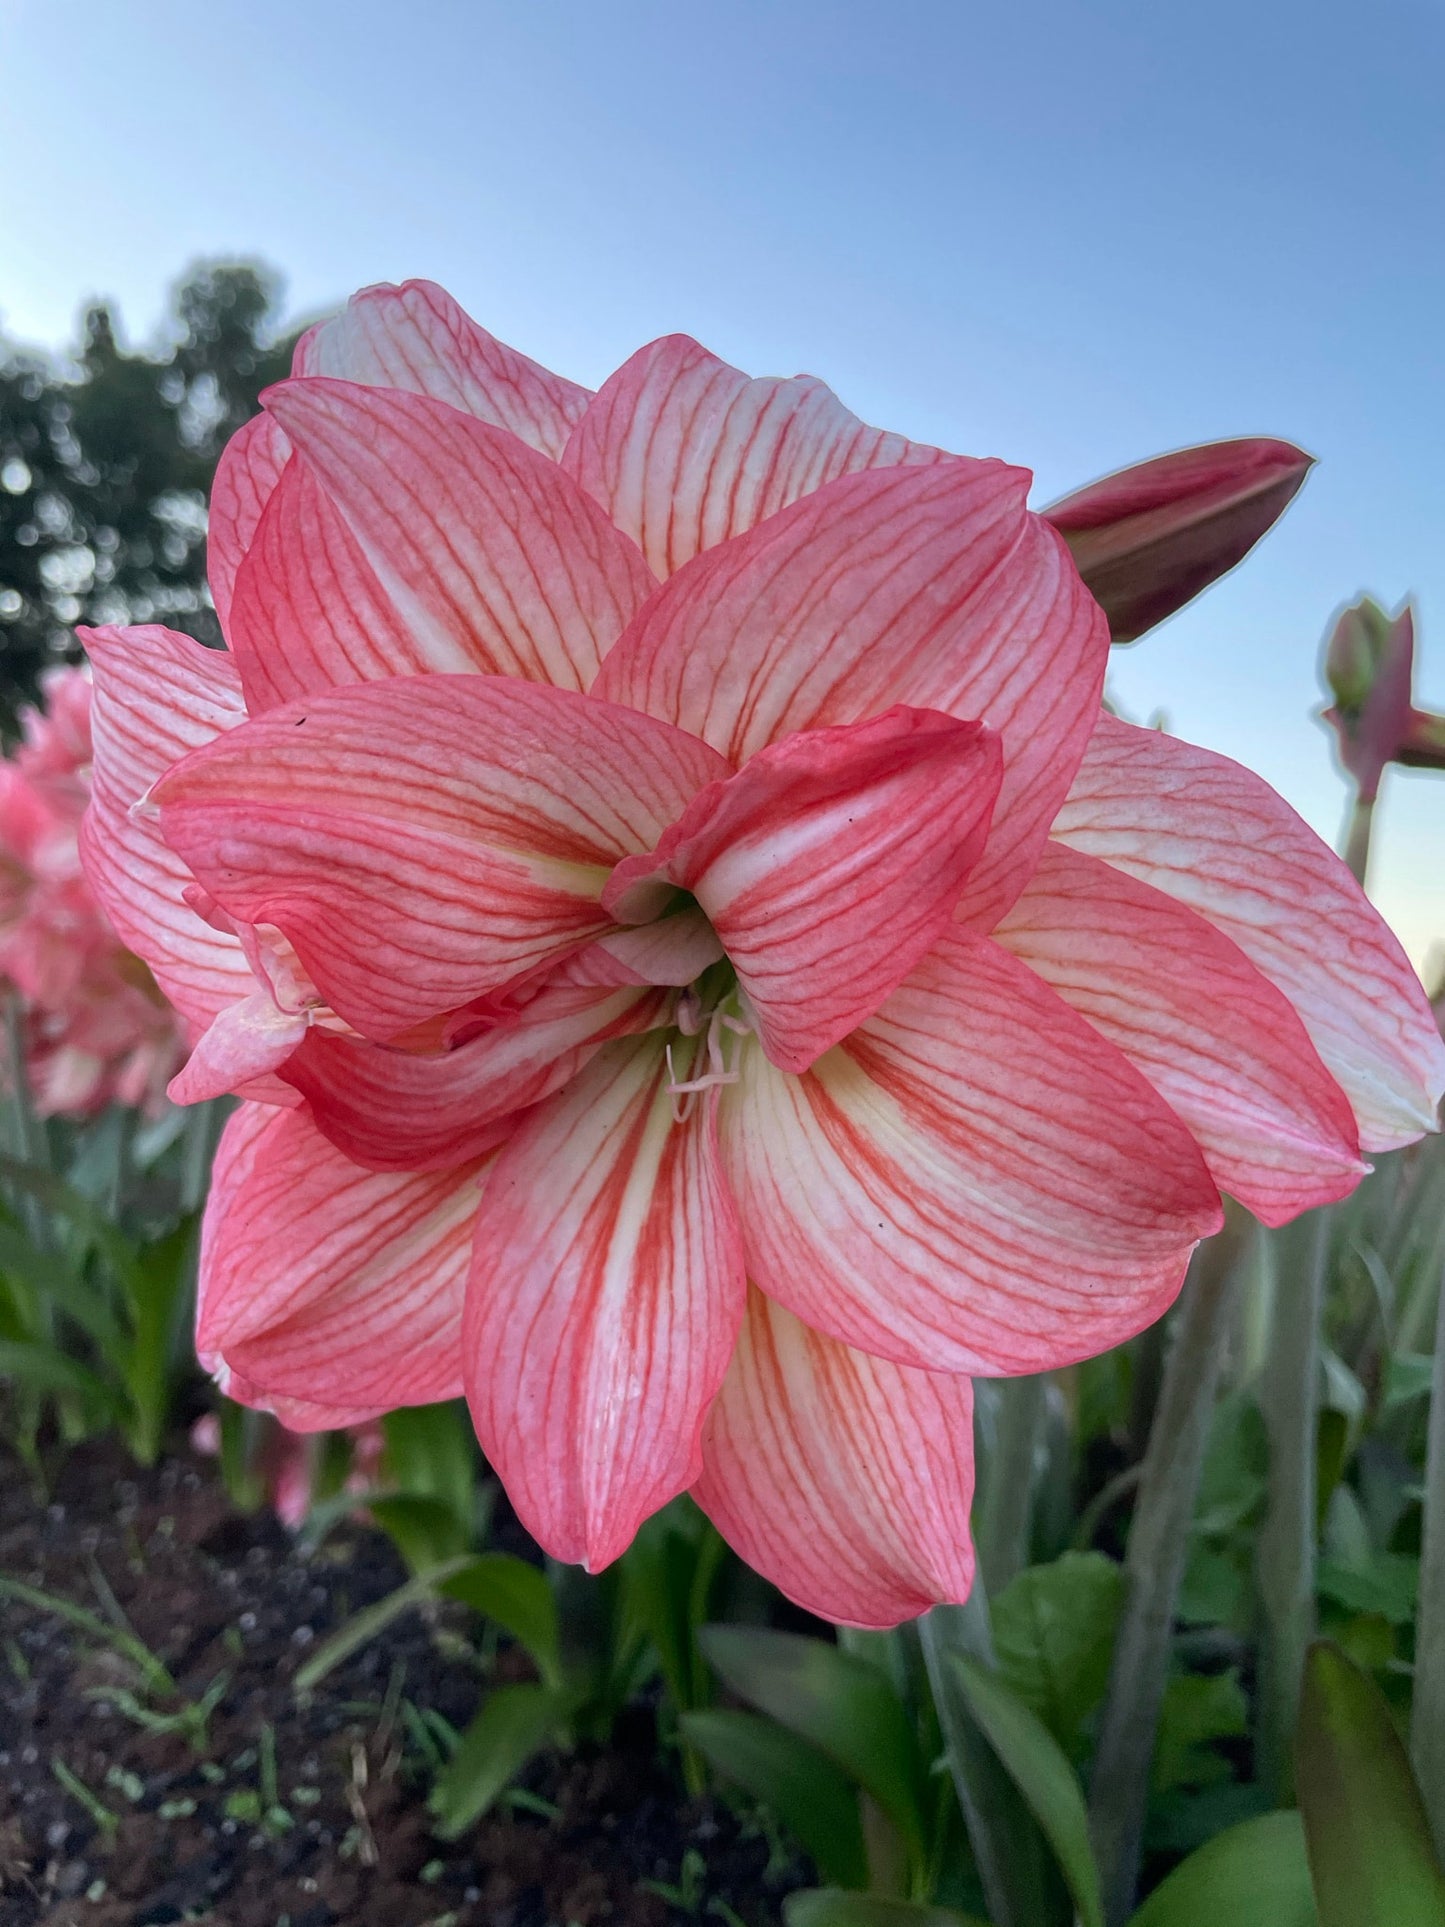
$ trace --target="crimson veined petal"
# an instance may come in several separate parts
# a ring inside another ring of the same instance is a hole
[[[738,1553],[800,1606],[838,1624],[889,1627],[942,1601],[961,1602],[971,1589],[974,1563],[968,1520],[973,1488],[972,1387],[966,1376],[910,1369],[858,1351],[809,1327],[752,1287],[737,1347],[703,1433],[703,1474],[692,1494]]]
[[[1108,654],[1107,627],[1056,533],[1025,510],[1028,474],[1000,463],[953,459],[925,468],[900,468],[844,476],[686,566],[648,602],[605,661],[593,692],[653,714],[701,736],[736,764],[795,731],[855,723],[902,703],[988,723],[1003,740],[1004,772],[989,843],[966,888],[970,919],[987,928],[1021,888],[1082,753],[1097,707]]]
[[[640,349],[604,384],[574,428],[561,461],[638,544],[656,576],[666,577],[696,554],[740,533],[842,474],[907,464],[924,465],[948,459],[942,451],[866,425],[814,376],[751,379],[684,335],[671,335]]]
[[[642,1520],[697,1478],[700,1427],[727,1365],[742,1312],[744,1288],[737,1216],[717,1163],[712,1108],[705,1102],[677,1123],[662,1041],[641,1038],[608,1045],[569,1086],[517,1127],[489,1174],[467,1299],[465,1341],[468,1395],[482,1446],[527,1528],[552,1555],[599,1569],[623,1552]]]
[[[203,1234],[198,1290],[197,1350],[207,1369],[233,1375],[232,1394],[280,1411],[280,1401],[301,1401],[356,1415],[453,1397],[460,1391],[462,1298],[480,1192],[476,1163],[449,1172],[399,1175],[370,1172],[350,1162],[320,1134],[305,1107],[285,1111],[245,1103],[226,1126],[215,1163]]]
[[[162,839],[155,813],[141,808],[158,778],[182,756],[237,726],[245,715],[235,667],[229,656],[159,626],[124,629],[111,627],[80,631],[94,671],[92,790],[81,841],[87,876],[118,935],[150,968],[161,988],[195,1035],[205,1031],[220,1010],[255,990],[254,978],[236,936],[209,926],[185,900],[193,877],[184,862]]]
[[[262,402],[313,471],[351,532],[393,609],[431,669],[514,675],[575,690],[588,687],[604,654],[656,585],[639,551],[562,469],[509,433],[428,397],[341,381],[305,377],[268,388]]]
[[[1143,1075],[1027,968],[990,940],[955,927],[878,1012],[802,1077],[781,1073],[756,1049],[742,1051],[737,1084],[724,1091],[718,1120],[724,1164],[737,1196],[751,1279],[809,1324],[863,1350],[920,1368],[993,1374],[1034,1373],[1103,1351],[1149,1324],[1173,1300],[1195,1242],[1222,1223],[1219,1199],[1193,1138]]]
[[[647,1029],[661,1020],[672,999],[651,990],[558,986],[546,988],[520,1012],[445,1052],[422,1054],[314,1028],[286,1063],[284,1078],[307,1099],[318,1126],[348,1157],[378,1171],[443,1169],[493,1150],[511,1134],[517,1114],[561,1088],[609,1039]]]
[[[1222,932],[1176,900],[1083,852],[1049,843],[1032,881],[993,935],[1127,1055],[1193,1131],[1216,1182],[1270,1225],[1284,1222],[1301,1211],[1348,1194],[1364,1171],[1349,1100],[1325,1068],[1290,1002]]]
[[[500,341],[470,318],[446,291],[428,280],[412,279],[399,285],[377,284],[357,292],[340,313],[309,329],[297,344],[292,371],[296,376],[327,376],[427,395],[513,434],[544,455],[556,459],[592,397],[588,390],[550,371]]]
[[[429,660],[425,637],[410,629],[367,561],[360,544],[308,465],[297,457],[287,463],[260,516],[237,574],[229,613],[228,636],[252,716],[302,695],[337,685],[456,666],[449,647],[438,665]]]
[[[223,629],[229,636],[229,618],[236,577],[266,505],[291,455],[290,445],[280,425],[263,412],[244,424],[230,439],[219,458],[209,494],[207,522],[207,573],[213,601]]]
[[[244,921],[278,926],[331,1008],[361,1032],[384,1042],[431,1016],[461,1006],[606,932],[611,922],[598,905],[608,874],[621,857],[651,847],[696,791],[727,767],[704,744],[652,719],[570,692],[502,678],[423,676],[341,687],[269,712],[174,769],[156,789],[166,838],[223,908]]]
[[[864,723],[797,733],[759,752],[737,773],[700,793],[652,854],[624,860],[603,892],[603,905],[624,921],[649,919],[676,887],[694,894],[738,974],[765,1051],[782,1069],[803,1070],[881,1004],[947,926],[970,871],[982,852],[1002,772],[998,739],[982,725],[900,705]]]
[[[1445,1050],[1423,989],[1398,942],[1344,865],[1262,779],[1212,752],[1102,714],[1053,833],[1060,842],[1098,858],[1186,904],[1226,934],[1292,1003],[1326,1067],[1351,1100],[1365,1150],[1392,1149],[1435,1127],[1437,1106],[1445,1086]]]

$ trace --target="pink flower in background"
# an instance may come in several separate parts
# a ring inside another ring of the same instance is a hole
[[[1025,508],[1027,474],[867,429],[815,379],[752,381],[681,336],[651,344],[591,396],[495,342],[428,283],[369,290],[299,344],[295,368],[223,457],[212,502],[211,578],[229,654],[158,629],[95,631],[96,773],[85,851],[96,890],[202,1040],[175,1093],[245,1092],[218,1156],[202,1255],[199,1349],[233,1394],[304,1430],[467,1391],[483,1447],[544,1547],[596,1567],[620,1553],[645,1515],[688,1487],[739,1551],[797,1600],[839,1621],[883,1625],[969,1589],[970,1375],[1037,1371],[1099,1352],[1160,1315],[1229,1191],[1271,1224],[1351,1190],[1373,1150],[1431,1129],[1445,1056],[1414,972],[1345,869],[1266,785],[1228,761],[1101,712],[1109,629],[1056,531]]]
[[[57,667],[43,677],[43,706],[22,711],[22,741],[0,768],[0,977],[9,981],[21,999],[27,1077],[35,1105],[42,1115],[89,1113],[112,1101],[155,1109],[181,1052],[174,1014],[157,992],[146,967],[119,944],[81,869],[77,839],[89,792],[91,682],[82,670]]]

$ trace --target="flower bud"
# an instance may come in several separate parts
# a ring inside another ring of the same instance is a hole
[[[1336,701],[1323,715],[1336,732],[1341,763],[1354,780],[1362,801],[1373,800],[1385,767],[1398,756],[1416,715],[1411,702],[1414,650],[1413,611],[1407,602],[1392,617],[1369,596],[1340,613],[1326,643],[1323,666],[1325,677]]]
[[[1042,512],[1066,540],[1084,582],[1105,611],[1114,643],[1131,642],[1172,614],[1233,567],[1273,525],[1300,487],[1314,459],[1285,441],[1249,437],[1176,451],[1111,474],[1065,497]]]

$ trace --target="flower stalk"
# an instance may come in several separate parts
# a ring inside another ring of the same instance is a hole
[[[1198,1250],[1184,1287],[1142,1471],[1125,1561],[1125,1602],[1116,1640],[1090,1792],[1090,1822],[1108,1922],[1117,1927],[1132,1907],[1137,1882],[1151,1764],[1169,1666],[1172,1625],[1187,1558],[1189,1536],[1216,1390],[1231,1332],[1233,1288],[1250,1221],[1232,1210],[1223,1231]]]
[[[1440,1857],[1445,1861],[1445,1282],[1442,1278],[1438,1299],[1424,1492],[1423,1532],[1413,1702],[1410,1738],[1412,1761]]]

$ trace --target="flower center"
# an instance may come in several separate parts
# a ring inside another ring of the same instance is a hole
[[[687,1119],[698,1094],[737,1082],[740,1043],[733,1047],[729,1063],[727,1045],[729,1038],[741,1039],[752,1034],[753,1026],[740,1015],[735,983],[729,983],[721,995],[708,996],[710,972],[680,994],[675,1021],[680,1037],[695,1041],[686,1075],[679,1075],[671,1041],[665,1051],[674,1120],[680,1123]]]

